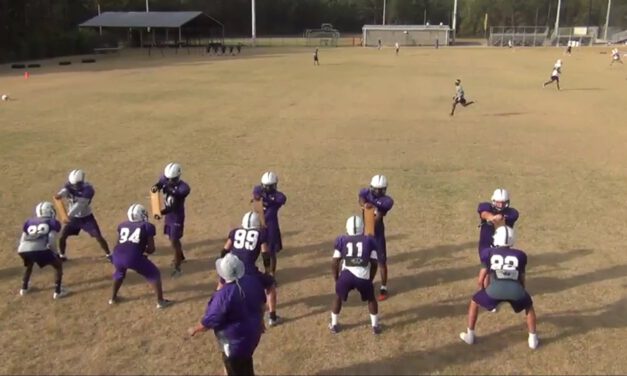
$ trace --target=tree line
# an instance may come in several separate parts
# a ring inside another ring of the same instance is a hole
[[[98,35],[92,30],[79,30],[77,25],[97,14],[97,4],[103,11],[145,11],[146,0],[0,0],[0,61],[10,61],[89,52],[98,41]],[[359,33],[364,24],[382,24],[384,0],[256,0],[256,15],[257,35],[300,35],[308,28],[318,28],[323,23],[330,23],[342,33]],[[484,31],[485,14],[488,14],[488,24],[492,26],[529,26],[534,25],[553,26],[557,8],[557,0],[458,0],[457,36],[482,36]],[[251,0],[149,0],[150,10],[159,11],[193,10],[202,11],[221,21],[225,26],[226,36],[249,36],[251,27]],[[386,0],[386,24],[452,24],[453,0]],[[602,26],[605,21],[607,0],[562,0],[561,25],[580,26]],[[610,25],[627,29],[627,0],[613,0]]]

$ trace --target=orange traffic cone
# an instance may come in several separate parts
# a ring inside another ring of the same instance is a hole
[[[29,77],[29,73],[30,72],[26,71],[24,73],[24,79],[28,79]]]

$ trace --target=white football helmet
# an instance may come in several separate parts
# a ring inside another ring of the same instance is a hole
[[[346,228],[347,234],[352,236],[357,235],[362,235],[364,231],[364,224],[362,218],[358,216],[352,216],[347,219],[346,224]]]
[[[510,201],[510,199],[509,194],[507,190],[503,188],[497,188],[493,193],[491,198],[493,207],[494,207],[501,210],[506,208],[509,207]],[[504,206],[502,208],[498,208],[496,205],[497,202],[504,202]]]
[[[261,178],[261,184],[265,186],[276,185],[278,182],[278,177],[274,172],[268,171],[263,174]]]
[[[252,229],[257,229],[261,227],[261,223],[260,219],[259,214],[253,211],[250,211],[245,214],[242,219],[242,227],[247,230]]]
[[[515,233],[512,227],[506,226],[501,226],[496,229],[493,238],[493,247],[510,247],[514,245],[515,239]]]
[[[169,179],[173,179],[181,177],[182,169],[180,165],[181,164],[176,163],[172,162],[174,163],[170,163],[165,167],[164,172],[164,176]]]
[[[36,206],[35,211],[36,217],[41,218],[54,218],[56,215],[56,211],[52,203],[45,201],[41,202]]]
[[[68,181],[73,185],[84,182],[85,176],[85,172],[79,169],[75,169],[70,172],[68,177]]]
[[[127,212],[127,214],[129,221],[134,222],[138,222],[147,221],[148,219],[148,214],[145,208],[140,204],[132,204],[129,208]]]
[[[383,175],[376,175],[372,177],[371,182],[370,184],[371,188],[379,189],[383,189],[387,188],[388,182],[387,183],[387,178]]]

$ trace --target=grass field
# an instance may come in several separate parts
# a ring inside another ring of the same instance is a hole
[[[609,67],[610,57],[596,48],[579,48],[569,57],[560,49],[501,49],[479,48],[403,49],[397,58],[391,49],[338,48],[320,50],[321,67],[312,67],[311,49],[247,49],[241,57],[219,58],[188,54],[149,57],[131,53],[101,58],[97,63],[34,70],[28,80],[6,67],[0,68],[0,93],[9,93],[14,100],[0,103],[0,165],[2,170],[0,232],[0,374],[213,374],[221,372],[220,354],[212,332],[188,340],[185,330],[198,321],[215,284],[214,260],[228,232],[249,208],[250,192],[265,170],[276,170],[289,201],[280,214],[285,248],[278,259],[279,312],[286,322],[266,332],[254,358],[258,374],[626,374],[627,302],[627,253],[625,249],[627,206],[625,67]],[[70,169],[83,168],[96,189],[94,212],[112,248],[116,229],[131,202],[149,203],[147,191],[169,161],[179,161],[192,192],[188,199],[184,246],[188,260],[179,279],[169,278],[171,254],[167,241],[159,232],[155,262],[163,269],[165,296],[177,302],[171,309],[156,311],[151,288],[131,272],[120,293],[127,301],[113,308],[108,305],[113,267],[102,259],[97,243],[86,234],[69,239],[64,282],[73,294],[62,300],[52,301],[53,272],[50,268],[33,272],[31,295],[18,296],[23,268],[15,250],[22,224],[40,200],[49,199],[62,186]],[[339,317],[346,330],[335,336],[326,329],[334,289],[330,272],[333,239],[344,230],[345,218],[358,212],[357,193],[375,173],[384,173],[390,181],[388,192],[397,202],[387,219],[391,298],[379,305],[384,332],[376,339],[369,331],[367,309],[354,294]],[[457,337],[466,327],[466,311],[479,269],[476,250],[478,236],[476,206],[501,185],[510,190],[512,205],[520,211],[517,246],[529,253],[528,287],[535,301],[541,345],[536,351],[528,350],[523,317],[503,308],[498,314],[481,313],[477,328],[478,342],[470,348]],[[468,98],[477,103],[448,116],[455,78],[461,78]],[[562,91],[542,87],[556,58],[563,58]]]

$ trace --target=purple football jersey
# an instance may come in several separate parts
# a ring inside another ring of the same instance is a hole
[[[240,227],[232,230],[229,234],[229,238],[232,242],[233,245],[230,251],[244,263],[247,272],[252,272],[256,270],[256,262],[259,257],[261,250],[261,245],[267,242],[267,232],[262,229],[245,229]]]
[[[392,209],[394,202],[392,198],[386,195],[376,198],[369,188],[362,188],[359,193],[359,198],[375,206],[376,210],[384,216]],[[386,263],[387,255],[387,248],[385,236],[385,227],[383,219],[375,222],[375,238],[377,241],[379,261]]]
[[[67,191],[69,195],[69,199],[71,200],[74,198],[83,198],[91,200],[95,194],[95,190],[92,185],[86,182],[80,184],[74,185],[67,181],[64,186]]]
[[[336,238],[335,245],[335,250],[340,251],[340,258],[343,259],[346,267],[368,267],[372,259],[376,259],[377,244],[374,238],[366,235],[357,235],[353,236],[347,235],[341,235]]]
[[[286,204],[287,197],[280,191],[268,192],[264,191],[262,185],[254,186],[253,192],[253,196],[256,200],[260,198],[263,200],[264,214],[265,220],[268,227],[275,225],[278,227],[278,212],[281,207]]]
[[[362,188],[359,193],[359,198],[363,199],[367,203],[369,203],[375,206],[378,212],[379,212],[384,216],[391,210],[394,204],[393,200],[390,196],[384,195],[376,198],[369,188]]]
[[[251,312],[260,310],[265,294],[257,279],[251,276],[244,276],[240,285],[233,283],[228,283],[213,294],[206,308],[205,314],[201,320],[202,326],[213,330],[223,351],[227,357],[251,357],[259,342],[261,335],[260,314]],[[243,279],[249,278],[248,282]]]
[[[68,182],[66,182],[63,188],[57,193],[60,195],[67,198],[68,202],[68,206],[67,213],[70,218],[83,218],[92,214],[92,210],[90,205],[95,193],[95,191],[92,185],[86,182],[74,185]]]
[[[139,257],[142,257],[146,249],[149,239],[155,236],[156,232],[156,229],[154,225],[148,222],[137,222],[125,221],[118,225],[117,231],[118,233],[118,242],[114,249],[116,256],[128,260]]]
[[[165,224],[182,223],[185,218],[185,208],[184,206],[186,197],[190,194],[191,190],[190,186],[184,181],[179,179],[176,183],[170,184],[167,178],[163,174],[155,185],[163,192],[167,212],[165,216]]]
[[[59,232],[61,228],[61,224],[55,218],[42,218],[34,217],[28,219],[24,224],[22,230],[23,234],[22,237],[23,241],[19,244],[18,253],[36,251],[48,250],[49,234],[52,232]]]
[[[516,281],[521,282],[521,275],[525,273],[527,262],[527,255],[522,251],[517,249],[505,247],[484,249],[481,255],[481,262],[484,268],[488,269],[490,273],[491,279],[496,281],[503,280]]]
[[[504,216],[506,225],[513,228],[519,216],[518,210],[508,207],[499,212],[490,202],[483,202],[478,205],[477,211],[480,217],[481,213],[486,211],[492,214],[501,214]],[[481,220],[480,236],[479,241],[478,248],[480,252],[485,248],[492,246],[495,229],[492,224],[480,218]]]

